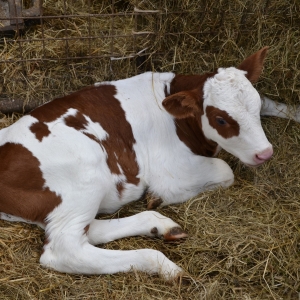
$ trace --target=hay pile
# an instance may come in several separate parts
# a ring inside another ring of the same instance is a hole
[[[222,0],[202,1],[195,0],[175,1],[142,0],[96,1],[87,1],[43,0],[44,18],[39,23],[30,23],[19,38],[7,37],[0,40],[0,98],[13,99],[31,104],[31,107],[98,81],[125,78],[146,70],[173,71],[184,73],[200,73],[221,66],[230,66],[263,46],[271,46],[265,70],[263,84],[261,91],[277,99],[282,99],[295,103],[299,97],[299,47],[300,33],[298,27],[300,20],[299,0],[288,1],[278,0],[271,1],[259,0],[254,2],[243,0],[226,1]]]
[[[231,188],[202,194],[184,204],[169,206],[158,211],[180,223],[189,232],[189,238],[180,244],[169,244],[157,239],[153,240],[145,237],[127,238],[101,246],[107,249],[131,249],[150,248],[160,250],[187,271],[187,281],[179,285],[168,284],[156,276],[150,276],[140,273],[94,276],[67,275],[41,268],[38,263],[43,243],[44,235],[42,230],[32,225],[0,221],[0,299],[10,300],[15,299],[137,299],[210,299],[297,299],[300,288],[300,206],[299,153],[300,125],[292,122],[270,118],[263,120],[265,130],[274,146],[275,154],[272,160],[257,169],[249,169],[226,153],[222,153],[222,157],[233,167],[237,182]],[[120,209],[119,216],[123,217],[145,210],[146,204],[141,201]]]
[[[300,125],[291,121],[272,118],[263,118],[263,127],[276,152],[271,161],[256,169],[247,168],[229,154],[221,153],[221,157],[227,161],[234,171],[236,178],[235,185],[228,189],[204,193],[182,205],[169,206],[158,211],[180,223],[189,232],[189,238],[182,243],[171,244],[142,237],[128,238],[102,246],[108,249],[127,249],[150,248],[159,250],[187,271],[187,280],[178,284],[167,284],[158,277],[137,273],[95,276],[66,275],[41,268],[38,263],[44,239],[43,231],[35,226],[0,221],[0,299],[219,299],[298,299],[300,288]],[[258,90],[274,99],[293,104],[299,103],[300,88],[299,41],[300,8],[297,0],[287,2],[282,0],[232,1],[213,0],[209,2],[193,0],[187,1],[115,1],[114,13],[121,13],[113,18],[107,16],[113,11],[111,1],[91,1],[92,7],[89,12],[88,1],[69,1],[65,6],[63,1],[45,0],[44,5],[44,15],[73,14],[77,18],[57,19],[43,19],[43,26],[38,24],[24,32],[22,39],[37,40],[24,43],[20,52],[20,42],[7,38],[0,44],[1,97],[41,103],[56,96],[65,94],[96,81],[123,78],[145,70],[174,71],[184,73],[200,73],[222,66],[235,65],[247,55],[266,45],[271,46],[262,79],[257,85]],[[123,217],[145,210],[145,203],[138,202],[120,209],[119,216]],[[0,128],[15,121],[18,116],[4,116],[0,115]],[[143,10],[159,10],[159,12],[132,14],[134,7]],[[37,39],[75,37],[75,40],[59,40],[43,41]],[[85,16],[90,12],[104,15],[90,18],[90,26]],[[130,57],[144,49],[145,56]],[[78,40],[89,35],[96,38]],[[76,59],[62,60],[67,55]],[[110,58],[128,57],[117,61]],[[91,59],[81,58],[90,55],[95,56]],[[18,62],[21,51],[23,61]],[[132,31],[146,34],[132,34]]]

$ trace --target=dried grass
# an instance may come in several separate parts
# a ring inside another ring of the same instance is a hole
[[[300,6],[297,0],[286,2],[282,0],[267,1],[263,0],[253,1],[239,0],[229,1],[219,0],[205,1],[192,0],[178,1],[154,0],[140,1],[136,0],[124,1],[116,1],[113,6],[110,1],[68,1],[44,0],[44,17],[42,23],[29,27],[19,39],[5,38],[0,44],[0,72],[4,75],[0,78],[2,98],[19,99],[41,103],[98,81],[125,78],[146,70],[173,71],[184,73],[200,73],[222,66],[235,65],[247,55],[266,45],[271,47],[266,64],[261,91],[274,98],[295,104],[299,98],[299,48],[300,33],[298,26],[300,19]],[[56,18],[64,14],[74,17]],[[158,11],[146,13],[138,11]],[[135,7],[140,10],[133,13]]]
[[[157,210],[181,224],[189,232],[189,237],[185,242],[172,244],[143,237],[127,238],[101,246],[108,249],[130,249],[147,248],[158,249],[187,271],[187,278],[179,284],[166,283],[158,277],[137,273],[95,276],[68,275],[41,268],[38,263],[44,239],[43,231],[32,225],[0,221],[0,299],[219,299],[298,299],[300,291],[300,163],[299,155],[300,126],[292,121],[264,117],[262,121],[268,138],[274,146],[275,154],[271,161],[256,169],[247,168],[230,155],[222,152],[221,157],[228,162],[234,171],[236,178],[235,184],[230,189],[204,193],[182,205],[175,205]],[[299,103],[299,44],[299,5],[297,1],[220,1],[147,1],[116,2],[116,11],[128,11],[126,17],[116,16],[112,27],[110,18],[98,17],[93,20],[90,32],[101,37],[92,41],[90,45],[79,41],[69,42],[69,55],[108,55],[101,58],[70,60],[69,64],[57,59],[65,56],[65,41],[53,41],[45,44],[45,51],[41,42],[29,42],[22,54],[24,59],[44,57],[48,59],[21,63],[2,62],[19,56],[18,43],[6,40],[1,46],[2,94],[8,97],[27,99],[38,97],[42,102],[58,95],[68,93],[92,82],[126,77],[140,72],[143,68],[137,69],[137,58],[110,61],[110,56],[119,57],[130,55],[148,47],[148,59],[143,66],[154,70],[199,73],[211,70],[218,66],[236,65],[237,61],[265,45],[270,45],[270,49],[263,76],[257,87],[263,93],[291,104]],[[64,20],[60,19],[50,19],[44,22],[43,33],[40,24],[28,30],[22,38],[85,36],[90,34],[86,19],[80,17],[86,13],[87,1],[69,1],[68,7],[64,7],[62,1],[44,1],[45,15],[55,15],[66,11],[80,16],[68,20],[66,33]],[[162,9],[163,14],[139,16],[136,24],[135,17],[129,14],[134,4],[141,9]],[[124,217],[145,210],[145,203],[137,202],[121,209],[117,216]],[[136,35],[125,38],[107,38],[109,34],[131,33],[133,27],[137,31],[154,31],[156,35],[140,36]],[[109,1],[94,1],[93,12],[111,13],[111,6]],[[4,127],[15,121],[18,115],[9,117],[0,115],[0,127]]]
[[[43,243],[44,235],[42,230],[33,225],[0,221],[0,299],[223,299],[297,299],[300,288],[300,208],[299,193],[300,189],[299,172],[300,168],[299,151],[300,127],[296,122],[272,118],[263,118],[263,124],[266,132],[275,149],[275,154],[272,160],[261,167],[256,169],[247,168],[226,152],[220,156],[227,161],[233,169],[236,177],[235,185],[227,189],[204,193],[182,205],[175,205],[157,210],[176,220],[189,232],[189,238],[181,243],[165,243],[161,240],[142,237],[134,237],[112,242],[101,247],[108,249],[129,249],[150,248],[160,250],[187,271],[187,278],[179,285],[166,283],[157,276],[150,276],[140,273],[94,276],[67,275],[41,268],[38,262]],[[121,209],[116,216],[123,217],[145,210],[146,205],[142,202],[136,202]],[[6,119],[6,123],[14,121]]]

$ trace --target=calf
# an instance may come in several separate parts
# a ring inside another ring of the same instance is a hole
[[[187,236],[178,224],[154,211],[146,211],[130,217],[110,220],[99,220],[94,217],[99,213],[113,213],[125,204],[140,198],[146,189],[164,205],[183,202],[205,190],[230,186],[234,179],[233,172],[225,162],[215,157],[222,147],[250,166],[259,166],[272,156],[273,150],[265,135],[260,122],[261,98],[250,82],[256,82],[261,72],[267,48],[265,47],[243,61],[239,67],[221,68],[215,72],[202,75],[176,75],[172,73],[147,73],[123,80],[99,83],[75,93],[52,101],[39,107],[10,126],[0,131],[0,218],[4,220],[21,221],[37,224],[45,229],[45,242],[40,260],[42,265],[63,272],[89,274],[103,274],[128,271],[132,268],[150,273],[159,273],[167,279],[175,278],[182,270],[158,251],[147,249],[128,251],[107,250],[93,246],[124,237],[138,235],[161,236],[167,240],[178,239]],[[275,103],[267,99],[263,108],[264,114],[276,114]],[[152,202],[150,208],[158,204]]]

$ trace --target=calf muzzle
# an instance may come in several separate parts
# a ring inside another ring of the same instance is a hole
[[[255,163],[260,164],[261,164],[268,160],[272,157],[273,153],[273,149],[271,145],[270,147],[267,148],[261,152],[260,152],[256,154],[255,153],[254,159]]]

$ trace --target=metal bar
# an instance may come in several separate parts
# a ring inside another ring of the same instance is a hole
[[[41,19],[39,18],[48,19],[56,19],[73,18],[77,18],[100,17],[105,17],[109,18],[113,16],[131,16],[135,14],[133,13],[115,13],[111,14],[91,14],[81,15],[77,14],[67,15],[69,14],[61,15],[57,15],[59,16],[54,15],[46,16],[47,15],[39,16],[31,16],[25,17],[21,16],[17,17],[17,16],[13,19]],[[12,18],[6,17],[0,17],[0,20],[9,20]]]
[[[108,38],[121,37],[133,37],[133,34],[126,34],[122,35],[116,35],[100,36],[100,35],[96,37],[94,36],[88,37],[90,36],[82,37],[70,37],[52,38],[41,38],[23,39],[18,39],[20,42],[27,43],[39,41],[44,41],[42,40],[49,41],[60,41],[69,40],[67,41],[75,40],[79,40],[98,39]],[[146,35],[149,34],[155,34],[153,33],[142,33]],[[8,41],[9,41],[9,39],[5,39]]]
[[[80,40],[109,38],[122,37],[132,37],[135,35],[156,35],[156,33],[154,32],[136,32],[138,33],[133,32],[132,34],[116,35],[99,36],[73,37],[52,38],[44,38],[36,39],[38,38],[26,39],[19,39],[17,40],[24,43],[28,42],[39,41],[47,41],[68,40]],[[188,35],[206,35],[218,33],[220,32],[216,30],[213,31],[203,32],[186,32],[168,33],[164,33],[164,36],[169,36]],[[254,30],[248,29],[243,29],[242,32],[245,33],[251,32]],[[233,31],[233,33],[237,33],[239,31]],[[9,41],[9,38],[5,40]]]
[[[64,22],[65,36],[67,38],[63,40],[65,40],[65,45],[66,57],[69,57],[69,46],[67,36],[68,29],[66,21],[68,19],[64,18]],[[64,14],[66,14],[66,0],[64,0]],[[68,65],[69,65],[68,60],[66,60],[67,64]]]
[[[112,36],[110,43],[110,56],[113,56],[114,44],[115,35],[114,34],[114,5],[115,1],[113,0],[111,0],[111,9],[112,13],[111,16],[112,14],[110,25],[110,33]],[[112,60],[110,60],[110,72],[113,73],[113,67]]]
[[[13,19],[42,19],[40,18],[47,19],[55,19],[72,18],[77,17],[75,18],[101,17],[105,17],[109,18],[113,16],[126,16],[141,15],[141,13],[131,12],[123,12],[125,13],[118,12],[120,13],[102,14],[89,14],[83,15],[75,14],[65,15],[53,16],[55,15],[47,16],[46,15],[40,16],[16,17]],[[191,13],[193,12],[191,11],[174,11],[176,12],[165,13],[163,12],[159,14],[162,15],[167,15],[169,16],[173,14],[184,14]],[[238,11],[232,11],[229,13],[234,14],[240,14],[240,12]],[[10,20],[10,18],[6,18],[0,17],[0,20]],[[196,12],[198,13],[205,13],[205,11],[200,10]],[[255,13],[249,13],[249,15],[253,15]],[[149,14],[158,14],[156,13],[146,13]],[[265,14],[266,17],[268,17],[268,14]],[[194,14],[195,12],[196,11],[193,11]]]
[[[134,15],[134,29],[136,33],[139,29],[138,28],[138,16],[136,15]],[[133,49],[136,54],[137,49],[136,48],[137,41],[136,43],[136,35],[134,35],[133,38]],[[135,74],[139,73],[138,72],[138,67],[136,63],[135,65]]]
[[[113,56],[110,54],[102,54],[104,55],[86,56],[67,57],[51,58],[42,58],[22,59],[12,59],[0,60],[0,63],[10,63],[29,62],[41,62],[39,61],[53,62],[67,60],[72,60],[93,59],[106,58],[110,58]],[[149,56],[154,54],[157,55],[162,55],[166,53],[164,52],[146,52],[142,55]],[[114,55],[114,58],[120,57],[118,58],[123,59],[129,58],[127,57],[131,54],[130,58],[134,57],[135,56],[131,53],[130,52],[127,56],[123,55],[122,56]],[[218,51],[219,49],[217,48],[213,49],[207,48],[208,50],[213,51]]]
[[[89,15],[88,20],[88,34],[90,38],[91,36],[91,18]],[[89,56],[92,56],[91,45],[92,39],[88,39],[88,41],[89,51],[88,49]],[[91,0],[88,0],[88,10],[90,16],[91,8]],[[89,69],[92,69],[91,62],[91,58],[89,61]]]
[[[106,58],[110,58],[113,56],[110,54],[102,54],[104,55],[88,56],[65,57],[55,58],[41,58],[21,59],[12,59],[0,60],[0,63],[10,63],[29,62],[37,62],[44,61],[53,62],[65,60],[72,60],[91,59]],[[150,53],[144,53],[144,55],[147,55],[154,54],[149,52]],[[155,54],[164,54],[161,52],[155,52]],[[120,56],[118,57],[126,59],[125,58],[124,56]],[[116,57],[117,57],[117,55],[113,55]]]

